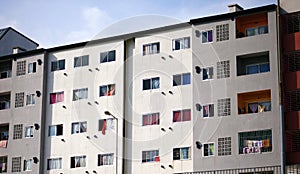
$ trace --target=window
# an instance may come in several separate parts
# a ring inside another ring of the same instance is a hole
[[[24,106],[24,92],[20,92],[22,93],[16,93],[15,98],[15,108],[22,107]]]
[[[57,92],[55,93],[50,93],[50,104],[52,104],[62,102],[64,101],[64,92]]]
[[[75,157],[71,157],[71,168],[86,167],[86,156],[73,156]]]
[[[143,82],[143,90],[158,89],[160,86],[160,78],[158,77],[154,77],[156,78],[144,79]]]
[[[160,52],[160,43],[158,42],[156,43],[152,43],[143,45],[143,55],[145,55],[156,54]]]
[[[143,115],[143,124],[142,124],[143,126],[152,125],[159,125],[159,113],[150,113],[152,114],[147,114]]]
[[[102,63],[114,61],[116,60],[116,51],[114,50],[106,52],[104,52],[100,53],[100,63]]]
[[[270,72],[269,53],[270,52],[262,52],[258,53],[250,54],[245,55],[237,56],[237,76],[254,74],[261,73]]]
[[[74,69],[75,67],[88,66],[89,64],[89,55],[83,55],[85,56],[74,57]]]
[[[10,92],[6,93],[1,93],[0,96],[0,110],[9,109],[10,107]]]
[[[0,156],[0,173],[6,173],[7,171],[7,156]]]
[[[113,130],[114,128],[114,122],[113,120],[115,119],[110,118],[108,119],[103,119],[99,120],[99,125],[98,130],[102,132],[103,135],[105,135],[105,131],[108,130]]]
[[[222,156],[231,155],[231,137],[226,137],[222,138],[218,138],[218,156]]]
[[[33,163],[32,159],[26,159],[28,160],[24,160],[24,171],[31,171],[32,169],[32,161]]]
[[[213,67],[209,67],[207,68],[203,68],[202,70],[203,72],[202,71],[203,75],[203,80],[212,79],[213,79]]]
[[[22,139],[23,125],[21,124],[16,124],[18,125],[14,125],[13,139]]]
[[[51,62],[51,71],[54,72],[52,71],[64,70],[65,68],[65,59],[62,60],[54,61]]]
[[[218,99],[218,116],[227,116],[231,114],[231,109],[230,98],[226,98],[224,99]]]
[[[34,99],[35,94],[30,94],[26,96],[26,105],[34,105],[35,103],[35,97]]]
[[[142,151],[142,163],[151,162],[158,162],[160,161],[159,154],[159,150],[152,150],[148,151]]]
[[[31,74],[36,72],[36,62],[32,62],[34,63],[29,63],[28,66],[28,74]]]
[[[289,14],[287,16],[287,29],[288,34],[299,32],[300,32],[300,12],[297,12]]]
[[[21,61],[17,62],[17,67],[16,72],[17,76],[25,75],[26,73],[26,61]]]
[[[0,148],[7,148],[7,144],[9,136],[9,124],[3,124],[1,125],[0,126]]]
[[[113,165],[114,158],[114,154],[112,153],[108,154],[99,154],[98,157],[98,166],[109,165]]]
[[[239,93],[238,96],[238,113],[241,114],[258,113],[262,112],[266,112],[271,111],[271,90],[263,90],[259,91],[256,91],[243,93]]]
[[[87,99],[88,97],[88,88],[81,88],[83,89],[79,89],[73,90],[73,101],[75,101],[83,99]]]
[[[33,129],[34,131],[33,126],[27,126],[29,127],[25,127],[25,137],[28,138],[33,137]]]
[[[213,117],[214,115],[214,104],[207,104],[209,105],[204,105],[203,108],[203,116],[204,118]]]
[[[173,122],[179,122],[190,121],[191,119],[191,111],[190,109],[186,109],[186,110],[173,111]]]
[[[100,86],[100,91],[99,93],[100,97],[105,96],[111,96],[115,95],[115,84],[111,84],[107,85],[104,85]]]
[[[87,122],[74,122],[76,123],[72,123],[72,129],[71,134],[73,134],[82,133],[87,131]]]
[[[173,39],[172,42],[172,47],[173,51],[176,50],[186,49],[190,48],[190,37],[185,37],[183,38]]]
[[[239,154],[259,153],[270,152],[272,151],[272,130],[257,130],[259,131],[242,132],[238,133],[239,141]]]
[[[53,159],[48,159],[47,164],[47,170],[61,169],[62,167],[62,158],[51,158]]]
[[[214,41],[213,40],[213,30],[210,30],[202,32],[202,43],[206,43]]]
[[[217,62],[217,79],[228,78],[230,77],[230,62],[228,59],[227,61],[223,61]]]
[[[215,154],[214,149],[214,143],[206,143],[208,144],[203,144],[204,149],[203,152],[203,156],[213,156]]]
[[[173,75],[173,86],[175,86],[184,85],[191,84],[191,80],[190,73],[185,73],[183,74]]]
[[[7,60],[9,61],[1,61],[0,64],[0,79],[10,78],[12,74],[12,60]]]
[[[59,125],[55,125],[49,126],[49,136],[58,136],[63,135],[63,125],[61,124]]]
[[[268,26],[256,26],[258,27],[248,28],[246,30],[246,36],[252,36],[264,34],[268,33]]]
[[[181,148],[174,148],[173,151],[173,160],[182,160],[191,159],[191,148],[189,147],[185,147]]]
[[[21,172],[21,157],[12,157],[12,172]]]
[[[292,51],[294,52],[290,52],[284,56],[284,63],[289,65],[286,66],[288,66],[288,70],[289,72],[293,72],[300,71],[300,51]]]
[[[220,25],[217,25],[216,28],[217,38],[216,36],[217,42],[222,41],[229,40],[229,24],[224,24]]]

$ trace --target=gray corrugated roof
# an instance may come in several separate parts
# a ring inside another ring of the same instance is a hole
[[[2,37],[6,32],[9,28],[2,28],[4,29],[0,29],[0,38],[2,38]]]

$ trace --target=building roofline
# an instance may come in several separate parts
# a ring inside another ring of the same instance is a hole
[[[37,49],[29,51],[21,52],[16,54],[12,54],[6,55],[0,57],[0,62],[4,60],[17,59],[29,56],[33,56],[35,55],[44,53],[46,50],[42,48],[41,49]]]
[[[191,19],[189,23],[192,24],[199,24],[212,22],[216,21],[220,21],[226,19],[233,19],[236,17],[245,15],[250,14],[262,12],[275,11],[276,11],[277,7],[278,6],[274,4],[270,4],[272,5],[269,5],[253,8],[240,11],[235,12],[231,12],[218,15],[210,16],[201,18]]]
[[[38,47],[40,45],[38,43],[34,41],[30,38],[26,36],[20,32],[15,29],[11,27],[6,27],[8,28],[2,28],[7,30],[4,32],[6,33],[2,34],[1,38],[0,36],[0,40],[6,35],[9,30],[11,30],[15,32],[28,40],[33,43]]]
[[[184,23],[180,23],[166,26],[155,28],[145,30],[129,33],[113,36],[97,39],[89,41],[82,42],[66,45],[59,46],[51,48],[45,49],[49,52],[53,52],[70,49],[82,47],[84,47],[88,45],[94,45],[100,43],[113,41],[120,40],[127,40],[127,39],[139,37],[151,34],[152,33],[156,33],[177,28],[182,28],[190,26],[191,25],[187,22],[182,22]]]

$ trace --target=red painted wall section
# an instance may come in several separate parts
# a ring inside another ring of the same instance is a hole
[[[284,76],[284,81],[285,91],[290,91],[296,89],[300,89],[300,71],[296,71],[298,72],[294,72],[286,73]]]
[[[300,130],[300,111],[296,112],[291,112],[285,113],[285,130]]]
[[[298,50],[300,50],[300,32],[296,32],[298,33],[286,34],[283,36],[283,51],[286,52]]]

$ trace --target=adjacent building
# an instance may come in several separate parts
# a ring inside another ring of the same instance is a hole
[[[297,7],[283,1],[278,6],[270,5],[245,10],[237,4],[229,5],[229,13],[195,19],[182,23],[128,34],[46,49],[36,49],[29,44],[27,50],[32,50],[0,57],[0,100],[1,104],[0,117],[0,173],[30,172],[55,174],[60,173],[179,173],[227,173],[260,174],[297,173],[300,162],[298,156],[298,144],[297,87],[297,55],[298,45],[297,35],[300,23]]]

